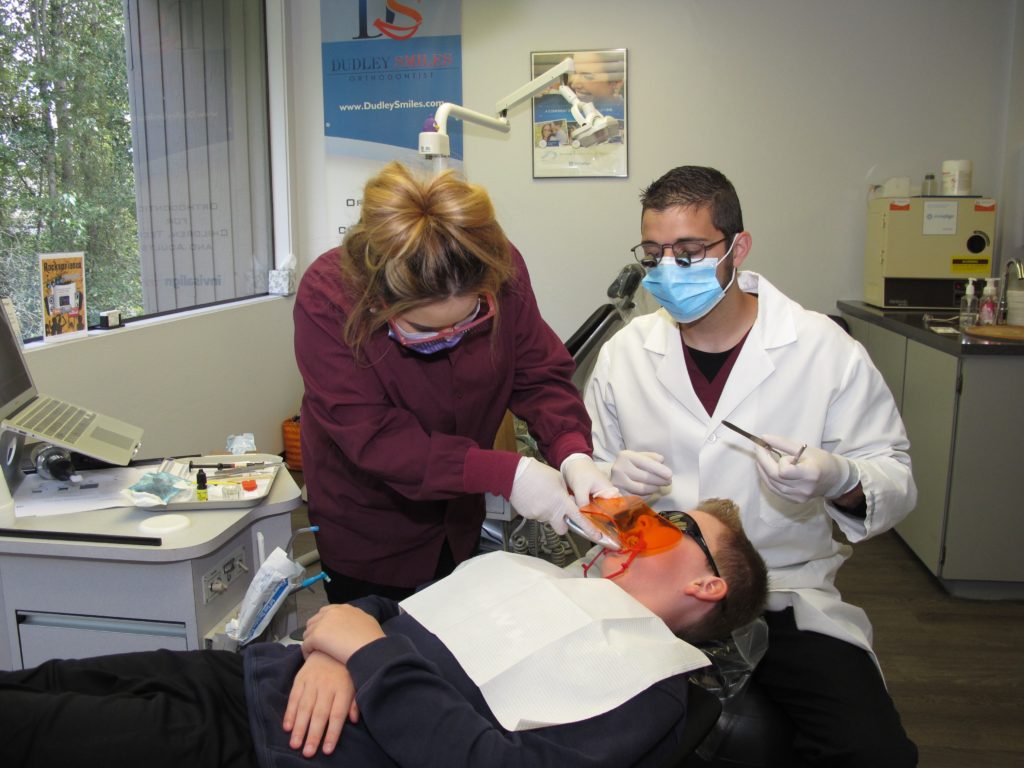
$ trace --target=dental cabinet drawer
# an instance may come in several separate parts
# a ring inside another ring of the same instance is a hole
[[[31,668],[51,658],[76,658],[159,649],[188,650],[185,624],[176,622],[143,621],[123,618],[17,611],[18,630],[23,668]]]

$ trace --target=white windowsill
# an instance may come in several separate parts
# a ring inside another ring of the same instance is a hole
[[[65,339],[56,339],[49,341],[35,341],[23,344],[23,349],[26,353],[42,349],[48,349],[85,342],[95,338],[121,334],[135,330],[166,324],[197,317],[268,302],[289,299],[291,296],[273,295],[262,295],[211,306],[178,311],[171,314],[133,319],[119,327],[107,330],[93,329],[82,335],[78,335]]]

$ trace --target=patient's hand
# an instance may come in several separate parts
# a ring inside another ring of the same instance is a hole
[[[343,663],[347,662],[350,656],[364,646],[385,635],[376,619],[358,608],[350,605],[329,605],[324,607],[310,619],[306,626],[302,648],[303,654],[307,656],[314,651],[320,651]]]
[[[291,689],[282,725],[284,730],[292,734],[288,745],[293,749],[302,748],[303,755],[308,758],[315,756],[322,739],[324,755],[330,755],[336,747],[347,716],[354,723],[358,721],[359,714],[355,698],[355,688],[349,672],[343,663],[323,653],[313,652],[306,659],[296,676]]]

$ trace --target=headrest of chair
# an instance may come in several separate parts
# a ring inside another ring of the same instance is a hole
[[[609,287],[607,292],[607,296],[612,299],[620,299],[631,298],[638,288],[644,276],[644,269],[640,264],[634,263],[625,265]]]

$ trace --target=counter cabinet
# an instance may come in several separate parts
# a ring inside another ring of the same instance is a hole
[[[275,547],[286,547],[292,532],[291,511],[301,504],[299,488],[287,472],[279,472],[268,498],[256,507],[240,509],[211,509],[185,513],[191,524],[183,531],[163,536],[160,546],[57,540],[16,536],[17,529],[39,533],[50,531],[139,535],[139,525],[152,512],[132,508],[106,509],[52,517],[18,518],[9,535],[0,538],[0,669],[30,668],[52,658],[69,658],[158,649],[193,650],[214,647],[225,622],[234,615],[259,565],[261,553],[269,554]],[[282,612],[282,626],[289,631],[295,627],[294,600]]]
[[[1024,504],[1021,499],[1021,478],[1024,473],[1024,410],[1020,402],[1024,387],[1024,344],[962,343],[959,336],[942,336],[924,327],[921,312],[884,312],[859,302],[838,302],[838,306],[854,337],[864,345],[893,393],[907,429],[918,496],[917,506],[895,530],[951,595],[988,599],[1024,597],[1024,559],[1019,551],[1024,540]]]

